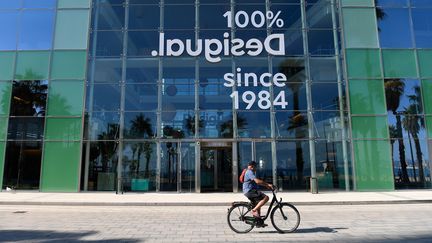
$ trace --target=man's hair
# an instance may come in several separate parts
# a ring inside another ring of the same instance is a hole
[[[251,161],[247,164],[250,166],[255,166],[258,164],[254,161]]]

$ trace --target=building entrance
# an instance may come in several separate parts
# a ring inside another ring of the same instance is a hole
[[[201,192],[233,192],[232,171],[232,151],[231,144],[226,144],[230,146],[211,147],[211,145],[201,147],[201,158],[200,165],[201,173],[200,177],[201,181]]]

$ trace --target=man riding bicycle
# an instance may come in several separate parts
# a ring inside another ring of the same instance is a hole
[[[258,190],[258,185],[264,186],[272,190],[272,184],[266,182],[260,179],[256,178],[256,167],[257,163],[254,161],[248,162],[248,168],[246,172],[244,177],[243,188],[243,192],[246,197],[252,202],[255,207],[252,210],[252,215],[257,218],[260,218],[260,211],[261,207],[267,203],[270,198],[262,192]],[[261,225],[264,226],[266,225]]]

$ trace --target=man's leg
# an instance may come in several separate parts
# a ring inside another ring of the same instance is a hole
[[[267,195],[264,195],[264,198],[260,201],[259,202],[252,210],[253,211],[257,211],[259,216],[260,214],[260,208],[268,202],[269,198]]]

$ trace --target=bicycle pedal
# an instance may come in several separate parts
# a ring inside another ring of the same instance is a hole
[[[259,228],[263,228],[268,226],[269,225],[262,223],[264,224],[257,224],[256,227]]]

